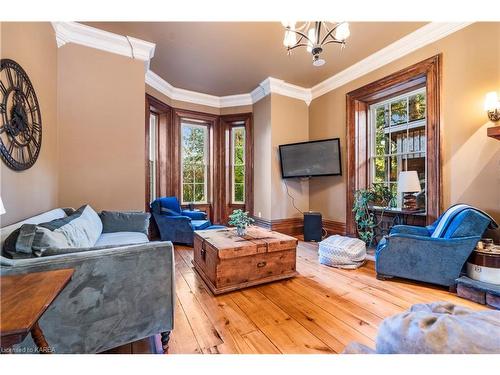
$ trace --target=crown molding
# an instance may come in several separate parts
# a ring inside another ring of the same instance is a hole
[[[432,22],[424,26],[409,34],[338,73],[316,85],[311,88],[312,100],[351,81],[369,73],[383,66],[425,46],[443,38],[472,24],[472,22],[452,23],[444,23]]]
[[[174,87],[174,86],[169,83],[152,71],[148,70],[145,77],[145,83],[172,99],[182,101],[219,108],[252,105],[253,103],[251,94],[244,94],[225,96],[220,97]]]
[[[51,22],[55,31],[57,46],[60,47],[68,43],[73,43],[101,50],[144,61],[145,69],[148,70],[151,58],[154,56],[155,48],[155,44],[139,39],[127,36],[120,35],[95,28],[75,22]]]
[[[306,88],[288,83],[276,78],[268,77],[249,93],[225,96],[220,97],[174,87],[169,83],[149,69],[150,60],[154,56],[155,44],[131,37],[115,34],[75,22],[53,22],[58,48],[67,43],[74,43],[137,59],[144,61],[146,70],[145,83],[172,99],[219,108],[252,105],[269,94],[274,93],[302,100],[309,106],[312,100],[329,92],[431,43],[443,38],[472,24],[472,22],[452,23],[444,23],[432,22],[420,28],[316,85],[311,88]]]

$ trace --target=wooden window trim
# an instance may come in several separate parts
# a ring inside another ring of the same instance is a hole
[[[150,138],[149,127],[150,113],[153,112],[158,116],[157,131],[157,155],[156,174],[157,178],[156,189],[157,187],[156,196],[166,195],[170,192],[165,191],[165,187],[170,185],[170,175],[166,171],[165,160],[161,160],[158,156],[162,154],[159,147],[164,147],[165,143],[159,141],[162,137],[168,139],[170,138],[171,124],[171,107],[151,96],[146,93],[145,102],[145,158],[145,181],[146,185],[145,194],[145,209],[148,213],[150,211],[149,202],[150,192],[149,181],[151,173],[149,163],[149,146]]]
[[[355,190],[366,188],[368,183],[368,117],[367,112],[371,104],[414,89],[425,84],[426,88],[427,122],[426,132],[427,140],[426,150],[427,156],[427,214],[426,221],[429,225],[438,217],[442,209],[440,130],[441,63],[443,56],[439,54],[350,92],[346,96],[347,130],[347,168],[346,209],[346,231],[348,235],[356,235],[356,227],[352,211]]]
[[[181,194],[182,190],[181,185],[182,181],[181,174],[181,124],[184,119],[190,119],[202,122],[200,125],[204,125],[208,127],[208,150],[207,187],[207,202],[194,204],[194,207],[207,212],[208,217],[214,220],[213,216],[214,206],[214,192],[217,188],[214,184],[214,176],[212,172],[212,166],[214,166],[214,148],[215,134],[218,130],[218,116],[189,110],[173,109],[173,129],[174,135],[172,141],[172,145],[173,153],[171,161],[172,179],[172,186],[174,190],[174,194],[182,202]],[[188,207],[184,203],[183,208]]]
[[[220,149],[224,150],[221,154],[219,160],[219,181],[224,188],[221,190],[218,199],[220,203],[218,214],[221,223],[225,223],[228,219],[228,215],[235,209],[244,209],[253,215],[253,167],[254,163],[253,150],[253,120],[252,113],[246,113],[234,115],[222,115],[220,119],[221,130],[220,134],[219,145]],[[234,127],[245,127],[245,204],[236,204],[232,203],[232,170],[230,161],[231,157],[231,129]],[[235,122],[243,122],[243,124],[234,125]]]

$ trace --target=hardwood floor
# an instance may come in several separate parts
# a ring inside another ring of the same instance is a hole
[[[191,265],[193,253],[191,248],[176,246],[175,253],[177,300],[175,314],[175,327],[171,335],[169,354],[236,353],[340,353],[349,342],[354,341],[373,347],[379,324],[384,318],[404,311],[413,304],[443,300],[452,302],[476,309],[485,309],[484,306],[460,298],[444,289],[433,286],[403,280],[381,281],[375,278],[374,263],[370,262],[356,270],[342,270],[319,265],[317,258],[317,244],[300,241],[297,253],[297,277],[217,296],[211,294]],[[142,353],[154,350],[154,338],[108,351],[112,353]]]

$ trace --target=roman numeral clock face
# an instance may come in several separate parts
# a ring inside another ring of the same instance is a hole
[[[12,169],[18,171],[27,169],[34,165],[38,157],[41,148],[42,134],[42,123],[39,105],[35,91],[28,76],[21,66],[11,59],[2,59],[0,69],[0,150],[3,161]]]

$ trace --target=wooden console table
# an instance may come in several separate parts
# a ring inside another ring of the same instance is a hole
[[[51,353],[50,344],[46,341],[42,331],[38,325],[38,321],[42,315],[68,283],[74,273],[74,269],[63,269],[59,270],[0,277],[1,297],[0,338],[0,346],[3,353],[10,353],[13,345],[21,343],[29,332],[38,348],[38,352],[44,354]]]

